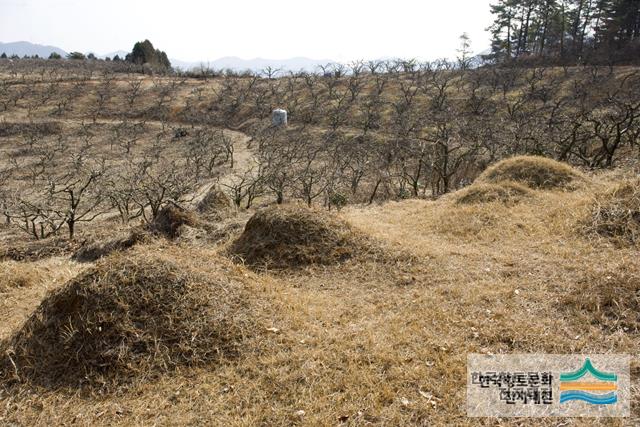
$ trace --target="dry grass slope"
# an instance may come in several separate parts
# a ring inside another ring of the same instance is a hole
[[[578,284],[569,289],[562,299],[562,303],[571,308],[576,308],[586,313],[586,322],[600,326],[612,333],[622,330],[628,333],[638,334],[640,330],[640,272],[635,268],[633,262],[622,260],[615,269],[595,270],[590,269],[581,274]]]
[[[349,224],[326,212],[293,205],[286,205],[267,208],[258,212],[249,219],[242,234],[231,246],[231,253],[240,258],[249,266],[260,269],[286,269],[314,265],[330,265],[353,259],[372,259],[385,257],[382,249],[369,237],[353,229]]]
[[[520,202],[523,198],[531,196],[531,191],[526,187],[520,184],[506,181],[494,184],[486,183],[476,183],[458,192],[455,196],[456,203],[464,205],[471,204],[482,203],[499,202],[507,204]]]
[[[619,183],[611,190],[596,194],[590,214],[584,224],[584,230],[588,236],[593,235],[604,237],[620,245],[640,245],[640,178]]]
[[[17,381],[48,386],[101,386],[108,390],[110,385],[124,383],[136,378],[152,378],[181,366],[194,366],[213,363],[236,356],[239,352],[244,336],[249,335],[253,329],[248,300],[242,285],[229,279],[222,270],[210,265],[206,270],[190,262],[177,248],[152,248],[107,258],[44,299],[41,305],[9,341],[2,344],[2,378],[10,383]]]
[[[533,156],[517,156],[499,162],[493,165],[483,172],[477,181],[488,183],[499,183],[505,181],[509,181],[520,183],[533,189],[551,190],[555,189],[562,190],[573,190],[585,177],[579,172],[567,164],[543,157]]]

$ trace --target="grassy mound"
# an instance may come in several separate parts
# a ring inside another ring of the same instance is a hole
[[[497,183],[508,181],[519,183],[533,189],[537,189],[550,190],[554,189],[569,190],[575,189],[577,183],[584,179],[582,174],[567,164],[543,157],[531,156],[518,156],[501,161],[493,165],[483,172],[476,182],[483,183]]]
[[[531,196],[531,191],[526,187],[520,184],[512,182],[501,182],[496,184],[482,183],[476,183],[458,192],[455,198],[456,203],[465,205],[472,204],[495,202],[501,202],[506,204],[511,203],[516,203],[526,197]]]
[[[640,245],[640,178],[621,183],[610,191],[596,195],[595,200],[584,226],[587,235],[596,235],[610,239],[619,244],[626,245]]]
[[[192,366],[213,363],[238,355],[242,341],[253,323],[249,314],[250,298],[240,284],[230,280],[221,268],[212,266],[203,267],[174,248],[153,248],[153,251],[136,250],[126,256],[119,254],[105,259],[46,298],[22,327],[3,347],[0,353],[0,376],[7,381],[24,381],[45,386],[76,386],[85,384],[106,387],[138,378],[149,378],[182,366]]]
[[[218,219],[222,219],[230,214],[232,210],[232,202],[226,194],[216,187],[212,187],[206,194],[202,200],[197,204],[197,211],[201,214]]]
[[[381,255],[381,249],[368,237],[352,229],[350,225],[327,213],[298,206],[276,206],[259,211],[249,219],[242,234],[231,246],[231,252],[252,267],[279,269],[295,268],[315,264],[326,265],[338,263],[351,259],[371,259]]]
[[[189,211],[174,203],[170,203],[163,207],[158,213],[156,217],[150,225],[150,229],[152,232],[166,236],[170,238],[175,238],[179,236],[180,232],[180,227],[184,225],[191,227],[195,227],[199,224],[199,220],[193,212]]]

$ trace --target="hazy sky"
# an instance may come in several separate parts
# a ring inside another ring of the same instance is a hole
[[[490,46],[485,28],[490,25],[489,0],[390,0],[386,1],[366,0],[228,0],[224,1],[186,0],[0,0],[0,42],[23,41],[54,45],[68,51],[94,52],[102,54],[118,50],[130,50],[134,42],[147,38],[173,58],[190,61],[214,59],[225,56],[254,57],[277,59],[299,56],[321,59],[345,60],[396,57],[431,59],[455,56],[459,35],[466,31],[471,37],[474,51],[479,52]]]

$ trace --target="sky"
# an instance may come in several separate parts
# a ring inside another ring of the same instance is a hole
[[[284,59],[298,56],[339,61],[349,61],[358,59],[401,58],[431,59],[455,57],[460,35],[465,32],[471,36],[473,50],[477,53],[489,48],[489,35],[485,30],[491,23],[490,0],[314,0],[207,0],[0,0],[0,42],[24,41],[56,46],[68,51],[103,54],[121,50],[130,51],[136,41],[148,39],[158,48],[167,52],[169,57],[187,61],[213,60],[225,56],[236,56],[246,59],[255,58]]]

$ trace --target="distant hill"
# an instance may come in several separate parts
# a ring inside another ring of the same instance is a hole
[[[36,44],[24,41],[17,41],[19,42],[0,43],[0,54],[5,52],[8,56],[17,55],[21,57],[25,55],[31,56],[36,55],[47,58],[53,51],[64,57],[68,53],[57,47]]]
[[[255,72],[260,71],[268,67],[282,70],[283,72],[304,70],[305,71],[315,71],[319,65],[324,65],[335,61],[328,59],[317,60],[303,57],[297,57],[279,60],[261,58],[245,59],[230,56],[221,58],[211,61],[185,61],[173,58],[170,59],[172,66],[185,70],[193,69],[202,65],[216,70],[227,69],[231,69],[235,71],[241,71],[250,70]],[[53,52],[59,53],[64,58],[68,53],[60,48],[53,46],[48,46],[36,44],[24,41],[17,41],[19,42],[0,43],[0,54],[4,52],[9,56],[13,55],[17,55],[21,57],[25,55],[31,56],[36,55],[46,58]],[[121,50],[102,54],[96,54],[97,57],[103,59],[107,57],[113,58],[116,54],[123,59],[130,52]]]
[[[260,71],[270,66],[275,69],[280,69],[285,72],[292,71],[315,71],[319,65],[325,65],[336,61],[328,59],[317,60],[303,57],[298,57],[279,60],[273,59],[256,58],[252,59],[244,59],[237,57],[224,57],[211,61],[189,62],[171,59],[172,66],[186,70],[198,67],[202,65],[216,70],[225,69],[231,69],[237,71],[251,70],[252,71]]]

